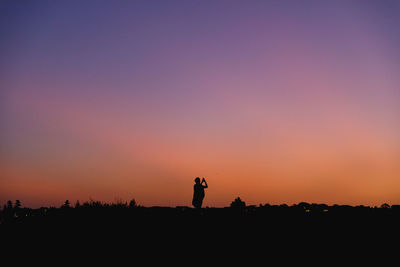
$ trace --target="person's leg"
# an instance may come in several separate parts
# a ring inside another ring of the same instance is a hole
[[[201,208],[201,204],[199,200],[200,199],[194,199],[192,203],[194,207],[198,209],[199,208]]]

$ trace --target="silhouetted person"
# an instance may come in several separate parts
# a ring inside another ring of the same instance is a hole
[[[195,181],[193,198],[192,203],[192,205],[196,208],[201,208],[202,204],[205,194],[204,189],[209,187],[208,186],[206,181],[203,176],[201,182],[199,177],[198,177],[193,181]],[[203,184],[204,182],[204,186]]]

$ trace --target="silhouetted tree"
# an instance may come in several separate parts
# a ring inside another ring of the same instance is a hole
[[[13,209],[13,205],[11,200],[8,200],[7,203],[7,209]]]
[[[62,208],[69,208],[70,207],[70,203],[69,200],[66,200],[64,204],[63,203]]]
[[[20,200],[16,200],[15,203],[14,209],[15,208],[17,209],[21,207],[21,203]]]
[[[137,204],[135,200],[136,199],[132,199],[129,203],[129,208],[133,208],[137,207]]]
[[[79,208],[81,206],[79,200],[77,200],[75,206],[75,208]]]
[[[237,197],[230,205],[231,207],[236,208],[241,208],[246,207],[246,206],[245,202],[240,199],[240,197]]]

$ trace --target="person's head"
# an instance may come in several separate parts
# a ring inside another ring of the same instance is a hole
[[[194,181],[195,181],[196,184],[199,184],[201,180],[200,179],[199,177],[196,177]]]

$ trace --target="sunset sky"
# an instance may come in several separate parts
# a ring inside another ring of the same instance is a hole
[[[27,207],[60,206],[67,198],[73,203],[78,199],[82,202],[90,199],[108,202],[135,198],[138,204],[146,206],[190,206],[195,176],[205,177],[209,184],[203,206],[226,207],[238,195],[249,204],[273,204],[307,202],[360,205],[400,204],[400,1],[220,1],[41,1],[8,1],[0,1],[0,204],[18,198]]]

